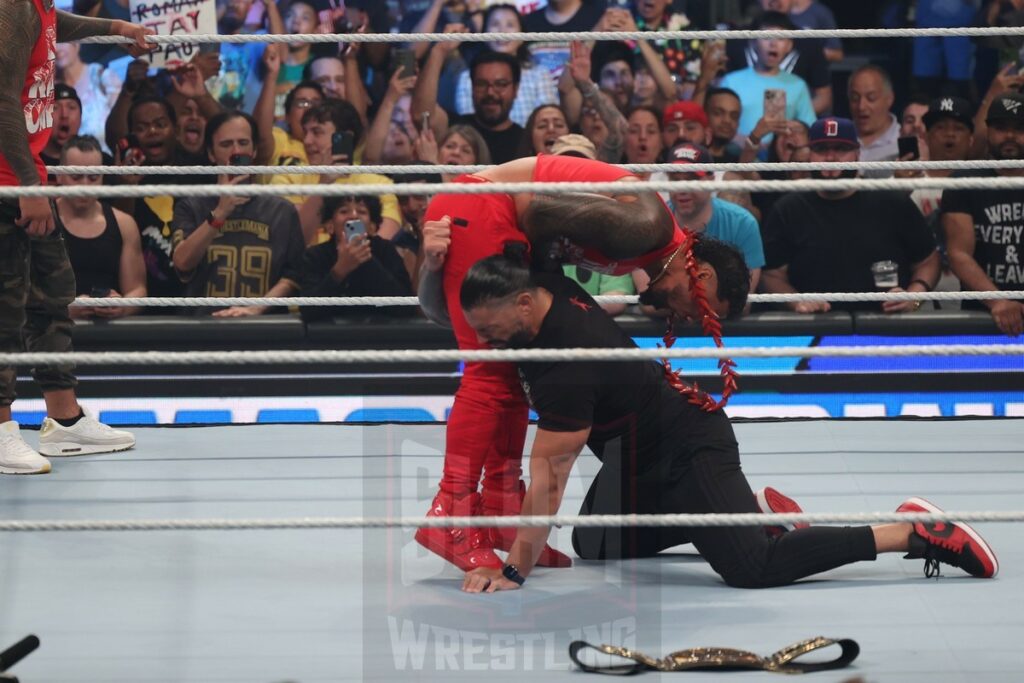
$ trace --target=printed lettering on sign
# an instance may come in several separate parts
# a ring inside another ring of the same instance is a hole
[[[132,22],[152,28],[158,35],[182,35],[217,34],[216,0],[130,0],[130,15]],[[183,65],[192,59],[199,51],[199,44],[181,43],[177,44],[160,45],[147,59],[154,68],[175,68]]]
[[[28,133],[33,134],[52,128],[53,124],[55,65],[56,32],[54,27],[48,27],[45,35],[47,54],[47,61],[32,73],[27,99],[23,109]]]

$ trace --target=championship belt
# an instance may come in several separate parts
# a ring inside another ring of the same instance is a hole
[[[584,641],[573,641],[569,647],[569,655],[573,662],[585,672],[618,675],[630,675],[647,671],[659,671],[666,672],[715,669],[736,670],[748,669],[790,674],[800,674],[844,668],[857,658],[860,648],[853,639],[833,639],[819,636],[790,645],[766,657],[742,650],[723,648],[695,648],[674,652],[659,660],[629,649],[608,645],[595,646]],[[581,650],[591,649],[603,654],[632,660],[632,663],[602,666],[584,664],[578,656]],[[842,650],[836,659],[824,662],[802,663],[793,661],[805,654],[837,644]]]

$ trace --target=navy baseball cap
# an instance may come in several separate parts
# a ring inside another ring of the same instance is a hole
[[[817,145],[843,145],[850,149],[858,149],[860,145],[854,124],[850,119],[830,116],[819,119],[809,128],[809,145],[812,149]]]
[[[927,129],[931,128],[942,119],[949,118],[965,124],[973,133],[974,129],[974,109],[968,100],[960,97],[941,97],[931,101],[928,112],[923,117],[923,121]]]

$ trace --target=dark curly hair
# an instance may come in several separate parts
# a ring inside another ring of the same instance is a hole
[[[740,251],[732,245],[712,238],[696,235],[693,244],[693,253],[695,258],[712,266],[716,271],[718,282],[716,295],[719,300],[727,302],[729,307],[728,319],[735,319],[741,316],[746,305],[750,286],[750,272]]]

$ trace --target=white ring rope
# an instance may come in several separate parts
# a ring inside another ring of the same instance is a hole
[[[162,297],[78,298],[70,305],[85,307],[218,307],[243,306],[369,306],[382,307],[419,305],[419,299],[413,296],[397,297]],[[963,292],[902,292],[755,294],[748,296],[750,303],[819,302],[825,301],[840,302],[1008,300],[1024,299],[1024,290],[1011,291]],[[638,304],[640,298],[636,295],[602,295],[593,297],[598,304]]]
[[[973,522],[1024,522],[1024,511],[983,511],[978,512],[904,513],[883,512],[863,513],[800,513],[766,514],[761,513],[608,515],[437,517],[311,517],[264,519],[225,518],[110,520],[0,520],[0,532],[73,532],[94,531],[245,530],[429,528],[574,526],[578,528],[593,527],[701,527],[760,526],[770,524],[805,522],[811,524],[876,524],[898,522],[928,522],[950,521]]]
[[[139,175],[342,175],[365,174],[396,175],[455,174],[473,173],[495,167],[493,165],[438,165],[415,164],[411,165],[359,165],[337,166],[333,165],[285,166],[215,166],[205,165],[175,166],[90,166],[69,165],[48,167],[48,172],[57,175],[109,175],[116,176]],[[727,172],[751,172],[835,170],[887,171],[891,170],[922,171],[942,169],[959,170],[1024,169],[1024,159],[1004,160],[897,161],[813,162],[697,163],[684,165],[668,163],[642,164],[613,164],[633,173]]]
[[[261,34],[220,35],[216,34],[162,35],[147,36],[147,41],[159,45],[180,44],[251,43],[370,43],[519,41],[530,42],[609,41],[636,41],[746,39],[884,38],[1024,36],[1024,27],[979,27],[862,29],[732,30],[628,31],[611,32],[591,31],[562,32],[429,33]],[[83,43],[116,44],[131,44],[133,40],[119,36],[94,36],[77,41]]]
[[[205,196],[234,196],[245,197],[268,196],[331,196],[460,194],[465,195],[532,193],[550,195],[577,193],[624,193],[624,185],[618,182],[542,182],[496,183],[452,183],[269,185],[202,185],[60,186],[0,187],[0,198],[15,199],[23,197],[121,197],[132,198],[162,196],[186,197]],[[647,181],[633,186],[639,191],[676,192],[712,192],[735,191],[767,192],[858,191],[912,191],[917,189],[962,190],[1024,190],[1024,176],[1012,177],[990,177],[878,179],[852,178],[789,180],[725,180]]]
[[[40,352],[0,353],[0,365],[55,365],[59,364],[100,365],[128,364],[146,366],[173,365],[210,365],[293,364],[420,363],[566,361],[592,362],[675,359],[864,357],[967,356],[1019,356],[1024,360],[1024,344],[948,344],[944,345],[896,345],[818,347],[648,348],[481,349],[405,350],[286,350],[238,351]]]

